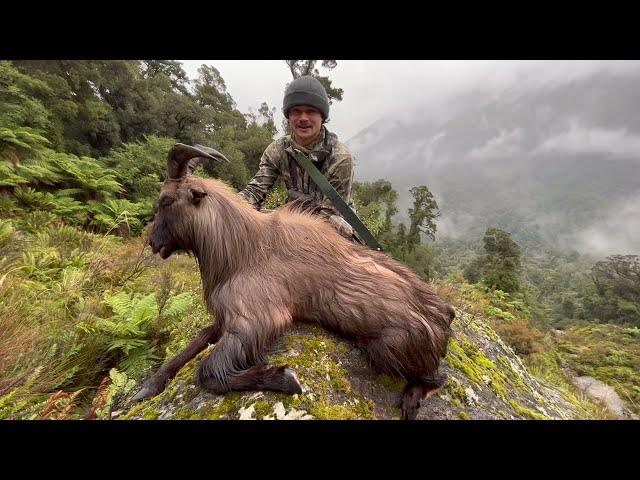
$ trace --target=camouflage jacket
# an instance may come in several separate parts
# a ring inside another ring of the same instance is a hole
[[[293,148],[298,149],[310,158],[345,201],[349,205],[353,208],[351,195],[354,173],[354,162],[352,156],[346,147],[338,139],[336,135],[330,132],[323,126],[318,138],[310,148],[301,147],[288,135],[273,142],[268,146],[262,156],[257,173],[244,189],[238,193],[258,210],[266,197],[268,191],[278,178],[282,178],[287,189],[296,189],[304,194],[311,195],[322,207],[320,213],[327,216],[339,214],[333,205],[330,199],[326,197],[302,167],[298,165],[293,156]]]

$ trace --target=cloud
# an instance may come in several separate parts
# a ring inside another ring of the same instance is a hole
[[[575,154],[602,154],[611,157],[621,157],[640,156],[640,137],[629,133],[626,128],[614,129],[581,126],[574,118],[569,129],[544,141],[537,149],[541,152],[557,152]]]
[[[344,140],[348,140],[362,130],[380,119],[395,119],[411,125],[427,119],[434,123],[441,123],[452,117],[459,109],[469,107],[470,103],[481,103],[498,96],[508,89],[522,90],[571,82],[599,71],[621,76],[640,70],[640,61],[509,61],[461,60],[403,61],[339,60],[336,68],[328,73],[335,85],[344,89],[344,100],[332,104],[330,128]],[[250,108],[257,109],[263,100],[278,108],[276,119],[278,127],[283,117],[281,113],[282,97],[286,83],[291,81],[291,74],[283,60],[182,60],[184,68],[190,78],[197,78],[197,68],[204,63],[218,68],[240,110],[246,112]]]
[[[522,129],[516,128],[510,131],[502,130],[497,136],[490,139],[483,145],[475,148],[469,151],[466,156],[471,159],[484,159],[509,158],[521,154],[522,150],[521,143],[524,135]]]
[[[592,253],[602,256],[617,254],[640,254],[640,195],[630,197],[608,209],[604,217],[576,235],[576,242],[574,247],[578,250]]]

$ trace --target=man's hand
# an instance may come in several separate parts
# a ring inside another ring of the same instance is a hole
[[[289,202],[300,199],[298,200],[311,201],[315,198],[298,190],[293,188],[292,188],[288,190],[288,200]]]
[[[339,215],[330,215],[329,220],[332,225],[341,235],[350,240],[352,240],[354,233],[353,229],[350,224]]]

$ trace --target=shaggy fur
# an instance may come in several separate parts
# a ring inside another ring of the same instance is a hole
[[[145,398],[160,391],[183,364],[212,342],[218,344],[198,370],[198,381],[205,389],[218,393],[234,390],[274,390],[295,393],[301,391],[293,370],[287,368],[275,369],[263,366],[261,356],[272,341],[295,322],[311,322],[355,340],[368,354],[374,367],[381,372],[405,378],[408,382],[402,399],[403,418],[414,418],[422,398],[430,391],[442,385],[444,379],[437,374],[440,359],[445,355],[454,313],[412,270],[385,254],[346,240],[325,220],[313,214],[313,206],[296,201],[268,214],[258,212],[220,181],[195,177],[187,172],[181,178],[168,180],[163,187],[150,238],[153,251],[166,258],[175,250],[191,251],[197,258],[208,308],[215,316],[216,322],[173,361],[161,368],[137,397]]]

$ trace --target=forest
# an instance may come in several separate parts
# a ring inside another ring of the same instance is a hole
[[[202,64],[195,79],[189,79],[180,62],[167,60],[78,61],[72,60],[24,61],[0,61],[0,419],[62,419],[103,418],[121,396],[181,349],[210,318],[202,303],[200,281],[191,257],[179,256],[171,268],[153,255],[144,238],[165,176],[167,152],[175,142],[208,145],[224,153],[230,163],[202,163],[195,174],[219,179],[241,190],[256,171],[262,152],[278,136],[286,133],[286,125],[276,126],[275,107],[263,102],[256,111],[240,112],[216,66]],[[457,307],[481,315],[536,376],[565,385],[564,368],[609,383],[636,414],[640,411],[640,257],[621,252],[601,260],[528,237],[526,232],[489,224],[481,237],[446,237],[438,235],[439,200],[418,180],[410,192],[413,204],[399,222],[396,191],[388,179],[354,183],[355,210],[389,255],[407,264]],[[349,93],[331,84],[329,76],[337,61],[282,61],[294,77],[307,72],[321,79],[334,103]],[[286,202],[287,192],[278,184],[269,194],[265,207],[272,209]]]

